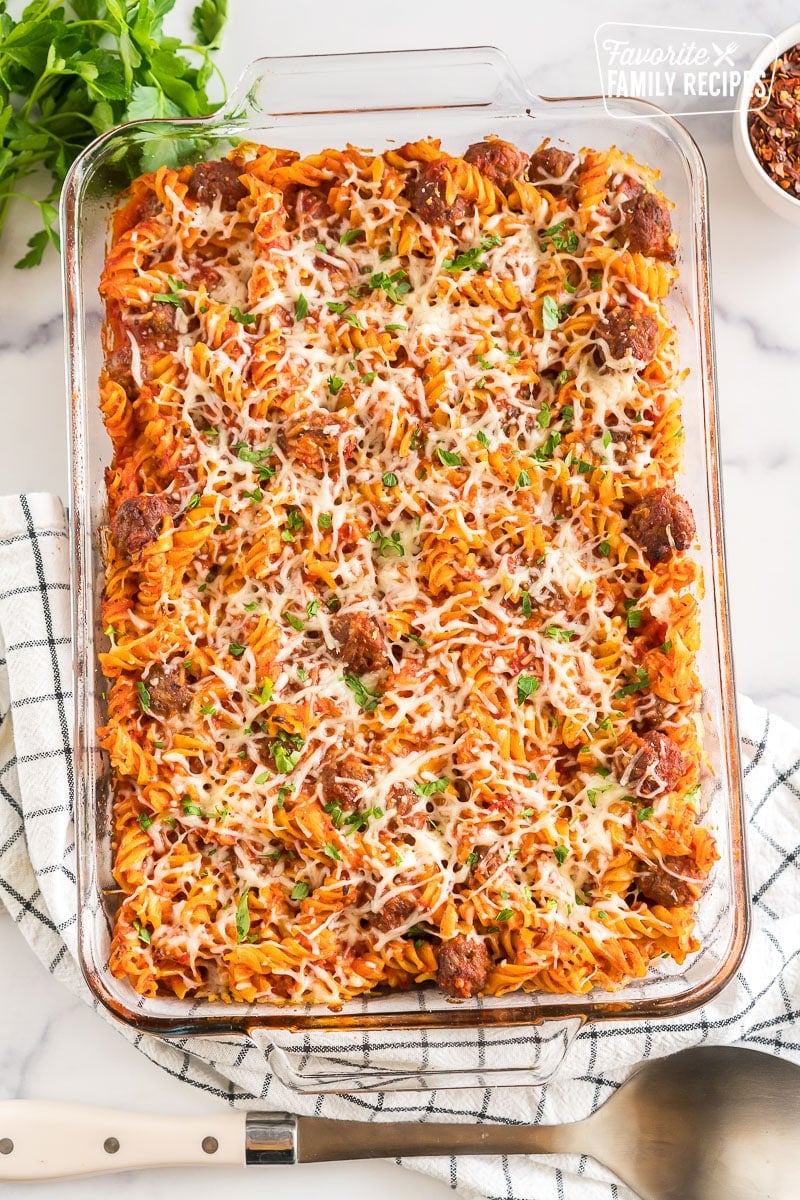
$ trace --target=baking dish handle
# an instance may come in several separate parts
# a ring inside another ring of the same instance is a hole
[[[288,118],[320,114],[412,111],[427,108],[484,108],[495,111],[531,110],[538,102],[505,54],[491,45],[460,48],[258,58],[244,71],[223,111],[213,121],[252,123],[253,119]]]
[[[404,1030],[377,1030],[369,1034],[330,1032],[295,1033],[254,1028],[249,1035],[267,1059],[271,1070],[283,1085],[301,1093],[349,1093],[363,1091],[409,1091],[504,1086],[527,1086],[547,1084],[558,1073],[584,1020],[578,1015],[520,1027],[432,1029],[423,1032]]]

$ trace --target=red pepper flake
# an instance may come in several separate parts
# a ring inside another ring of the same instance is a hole
[[[800,197],[800,45],[795,45],[778,57],[766,68],[749,102],[748,128],[751,144],[762,167],[778,186]],[[768,94],[767,104],[761,107],[764,94]]]

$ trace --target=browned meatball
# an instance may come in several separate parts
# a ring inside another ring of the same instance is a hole
[[[598,333],[606,341],[611,359],[621,359],[629,355],[635,360],[641,363],[648,363],[654,358],[658,348],[658,328],[656,320],[648,314],[623,306],[618,306],[611,309],[600,323]]]
[[[413,899],[407,895],[398,895],[387,900],[375,917],[375,924],[385,933],[406,923],[408,919],[416,910],[416,905]]]
[[[187,686],[185,668],[183,663],[172,665],[157,664],[152,666],[144,682],[150,697],[150,706],[153,712],[163,716],[170,716],[179,712],[185,712],[190,706],[193,695],[191,688]]]
[[[688,761],[672,740],[664,732],[653,730],[644,734],[640,740],[630,745],[617,747],[614,757],[615,767],[620,783],[636,795],[642,797],[653,797],[663,792],[673,790],[689,766]]]
[[[336,804],[343,808],[352,808],[356,806],[362,794],[362,784],[368,784],[372,782],[371,772],[354,754],[346,753],[336,760],[326,762],[320,773],[320,781],[325,805]]]
[[[324,474],[327,466],[336,466],[339,461],[340,445],[345,459],[353,458],[358,443],[355,431],[338,414],[325,411],[310,414],[304,423],[288,429],[281,429],[276,436],[277,444],[284,454],[290,455],[309,470],[317,474]]]
[[[688,856],[666,856],[663,860],[663,867],[645,867],[637,877],[636,881],[640,894],[648,903],[671,907],[692,904],[699,894],[701,877],[693,860]]]
[[[122,387],[129,399],[134,400],[138,397],[139,387],[132,374],[132,353],[130,343],[126,343],[108,355],[105,364],[106,372],[111,379]]]
[[[486,982],[489,966],[488,950],[483,942],[463,935],[459,935],[441,946],[438,959],[437,983],[442,990],[452,997],[470,998],[482,990]]]
[[[171,335],[175,328],[177,306],[167,302],[156,301],[152,307],[152,313],[151,328],[157,336],[162,337]]]
[[[667,560],[676,551],[684,551],[690,546],[695,534],[695,524],[691,508],[687,502],[671,488],[665,487],[648,492],[633,509],[628,520],[628,534],[644,551],[651,565]]]
[[[327,219],[332,215],[332,210],[322,192],[318,190],[304,187],[299,187],[294,198],[294,207],[295,215],[298,225],[314,224]]]
[[[405,824],[413,828],[421,829],[425,826],[427,819],[427,813],[424,798],[417,795],[406,784],[394,784],[389,791],[387,798],[387,809],[394,812]]]
[[[156,539],[160,530],[164,517],[172,512],[172,502],[163,494],[135,496],[127,499],[121,503],[111,526],[111,533],[114,543],[121,552],[131,556]]]
[[[526,154],[510,142],[497,138],[492,138],[470,145],[463,158],[478,169],[490,182],[499,187],[523,175],[528,165],[528,158]]]
[[[466,199],[457,193],[448,200],[447,196],[450,162],[446,159],[439,159],[423,167],[410,189],[410,198],[411,208],[427,223],[434,226],[441,226],[463,220],[467,213],[468,207]]]
[[[340,645],[339,655],[353,674],[369,673],[384,667],[388,662],[383,635],[376,619],[362,612],[335,616],[330,623],[332,635]]]
[[[547,186],[551,191],[562,185],[549,183],[552,177],[560,178],[565,175],[572,163],[574,156],[570,153],[555,147],[549,146],[536,151],[530,158],[529,177],[533,182],[548,181]]]
[[[247,195],[247,190],[239,178],[243,168],[228,159],[198,163],[190,175],[187,187],[188,196],[201,204],[212,205],[218,200],[220,209],[230,211],[235,210],[239,201]]]
[[[672,261],[675,256],[672,236],[670,211],[666,201],[653,193],[641,192],[635,196],[628,207],[620,229],[620,240],[627,243],[629,249],[635,252]]]

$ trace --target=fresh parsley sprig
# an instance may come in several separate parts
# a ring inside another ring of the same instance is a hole
[[[38,207],[43,226],[28,241],[28,251],[16,265],[24,269],[38,265],[48,245],[59,248],[57,203],[63,182],[74,159],[94,138],[121,122],[156,117],[201,116],[217,108],[205,91],[215,69],[210,52],[216,49],[227,17],[227,0],[201,0],[192,13],[193,42],[163,35],[163,22],[176,0],[37,0],[33,0],[15,20],[0,3],[0,232],[12,198],[25,197]],[[155,138],[143,148],[140,162],[132,162],[133,171],[151,169],[175,156],[172,142]],[[40,191],[25,192],[22,182],[42,169],[50,173],[50,188],[42,198]]]

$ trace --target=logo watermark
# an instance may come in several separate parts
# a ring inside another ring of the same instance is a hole
[[[607,22],[598,26],[594,37],[605,107],[609,114],[618,118],[641,120],[652,114],[637,105],[636,111],[625,101],[631,98],[649,100],[670,113],[680,115],[734,112],[741,89],[755,94],[757,107],[763,107],[769,97],[769,86],[761,82],[761,72],[752,73],[751,65],[764,48],[772,42],[771,35],[751,32]]]

